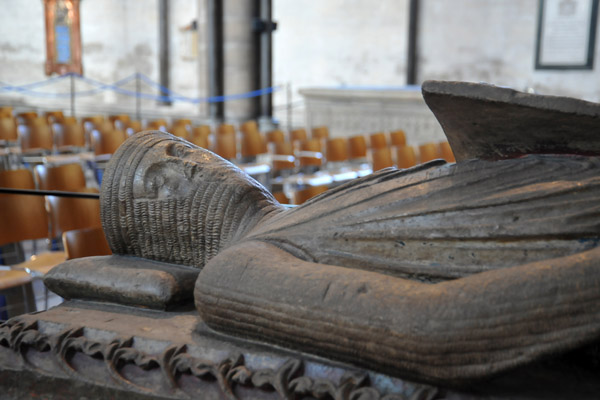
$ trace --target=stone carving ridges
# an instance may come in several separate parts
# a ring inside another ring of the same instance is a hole
[[[437,390],[425,386],[409,394],[389,394],[383,395],[375,388],[370,386],[368,375],[346,373],[337,383],[327,379],[317,379],[303,375],[304,363],[298,359],[289,359],[277,369],[260,369],[253,371],[246,366],[243,355],[235,354],[219,362],[200,359],[189,354],[186,345],[169,345],[160,355],[151,355],[133,347],[134,337],[118,338],[108,342],[90,339],[85,336],[85,329],[81,327],[67,329],[55,335],[47,335],[39,330],[37,321],[28,324],[16,318],[0,324],[0,347],[10,350],[18,355],[24,367],[45,375],[55,375],[61,371],[66,375],[105,387],[108,383],[101,377],[86,375],[71,362],[77,352],[91,358],[103,361],[108,375],[112,377],[116,387],[121,387],[139,393],[148,393],[154,390],[134,383],[122,373],[123,366],[131,364],[144,371],[159,370],[161,378],[172,390],[168,395],[174,398],[192,398],[190,394],[183,391],[177,380],[183,374],[188,374],[202,380],[212,380],[226,397],[233,400],[238,399],[235,389],[237,385],[252,389],[267,391],[275,391],[281,398],[290,399],[313,398],[331,398],[337,400],[369,400],[373,399],[392,400],[423,400],[436,398]],[[58,368],[44,369],[30,359],[29,348],[49,356]]]

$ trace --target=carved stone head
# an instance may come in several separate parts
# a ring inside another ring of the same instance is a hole
[[[201,267],[231,240],[241,235],[253,226],[276,202],[262,186],[230,163],[209,151],[166,133],[158,131],[146,131],[138,134],[124,143],[113,156],[104,174],[101,192],[101,216],[104,230],[112,251],[116,254],[131,255],[165,262]]]

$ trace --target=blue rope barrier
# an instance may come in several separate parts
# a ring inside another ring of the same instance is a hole
[[[173,97],[187,98],[187,97],[179,94],[153,81],[148,77],[142,73],[138,73],[138,75],[142,81],[149,85],[159,89],[162,94],[165,95]]]
[[[116,88],[136,79],[136,74],[133,74],[114,83],[112,85],[106,84],[87,78],[75,73],[68,73],[57,77],[51,78],[46,81],[36,82],[18,86],[9,85],[3,82],[0,82],[1,85],[0,90],[13,91],[39,97],[50,97],[59,98],[63,97],[67,98],[71,96],[71,92],[63,93],[58,93],[44,92],[29,90],[30,87],[46,86],[42,84],[67,78],[73,76],[83,80],[97,87],[97,89],[75,92],[74,93],[75,96],[87,96],[97,94],[103,92],[104,90]]]
[[[68,78],[73,77],[77,78],[88,84],[97,87],[93,89],[75,92],[72,94],[77,97],[94,95],[107,90],[132,97],[143,98],[158,101],[177,101],[188,102],[194,104],[223,102],[250,98],[272,93],[280,89],[280,86],[275,86],[238,94],[200,98],[190,98],[177,93],[153,81],[145,75],[140,73],[134,73],[112,84],[108,84],[74,73],[68,73],[63,75],[51,78],[45,80],[17,86],[0,81],[0,91],[11,91],[21,93],[32,96],[52,98],[66,98],[72,96],[71,92],[63,93],[55,93],[29,90],[33,88],[45,86],[51,83]],[[160,91],[163,95],[157,95],[133,91],[120,87],[137,79],[139,79],[146,84]]]

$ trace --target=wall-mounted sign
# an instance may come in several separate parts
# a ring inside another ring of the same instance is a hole
[[[593,69],[596,29],[598,14],[598,0],[540,0],[537,39],[536,69]]]
[[[55,73],[62,75],[71,71],[82,75],[80,23],[79,6],[80,0],[44,0],[45,12],[46,36],[46,55],[47,53],[45,68],[46,75],[51,75]]]

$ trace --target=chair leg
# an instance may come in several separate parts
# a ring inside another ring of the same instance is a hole
[[[27,285],[25,284],[21,286],[22,290],[24,306],[25,306],[25,311],[26,313],[30,313],[31,311],[30,309],[29,298],[26,287]]]
[[[47,310],[48,308],[49,296],[49,292],[46,286],[44,285],[43,284],[44,296],[44,310]]]

